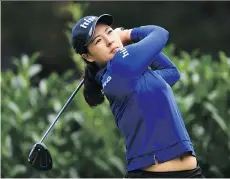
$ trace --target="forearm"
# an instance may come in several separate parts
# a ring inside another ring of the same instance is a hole
[[[176,67],[172,61],[164,54],[161,51],[159,54],[154,57],[154,61],[153,62],[150,66],[153,70],[158,70],[172,68],[176,68]],[[144,33],[136,33],[135,35],[131,36],[131,33],[133,29],[128,29],[130,30],[123,30],[124,35],[124,39],[125,43],[128,43],[137,42],[143,39],[149,34],[149,30],[148,30]],[[162,28],[160,27],[155,26],[156,30],[162,30]],[[142,28],[144,28],[143,26]]]
[[[154,25],[146,25],[148,26],[143,26],[136,28],[133,29],[131,33],[131,39],[133,43],[134,41],[134,43],[142,41],[144,39],[152,33],[158,34],[159,36],[155,40],[161,39],[161,40],[165,39],[169,40],[168,39],[169,34],[167,30],[161,27]]]
[[[161,52],[152,57],[152,62],[150,66],[152,70],[153,70],[159,75],[171,86],[173,86],[180,78],[180,74],[178,70],[172,61],[165,55]],[[123,44],[126,44],[134,42],[138,42],[142,40],[146,37],[151,33],[153,32],[153,28],[149,28],[150,26],[148,27],[142,27],[142,31],[137,31],[132,33],[133,29],[126,30],[122,30],[123,34],[122,40]],[[136,51],[137,55],[132,59],[132,65],[135,65],[138,61],[142,62],[137,66],[141,68],[145,68],[145,65],[143,66],[145,58],[142,60],[138,59],[144,57],[145,55],[144,54],[148,53],[151,51],[151,50],[147,51],[143,53],[148,47],[152,47],[152,48],[152,51],[158,40],[157,39],[152,43],[146,44],[144,48],[141,49],[139,53],[137,48]],[[154,26],[155,30],[154,31],[160,31],[164,32],[163,28],[156,26]],[[139,54],[143,54],[142,56],[138,58]],[[155,43],[154,44],[154,45],[151,44]]]
[[[168,32],[168,31],[160,27],[152,25],[153,26],[144,26],[128,30],[124,32],[123,33],[121,37],[122,41],[128,41],[137,42],[135,43],[124,47],[124,48],[120,49],[121,51],[114,56],[120,60],[114,60],[114,66],[119,67],[119,70],[118,68],[116,69],[120,71],[118,72],[124,71],[123,77],[124,76],[130,77],[134,78],[137,77],[143,73],[151,64],[155,59],[153,58],[161,52],[167,42],[169,33]],[[127,55],[123,55],[121,54],[125,51]],[[123,60],[124,56],[127,59]],[[118,64],[120,65],[115,65]]]
[[[151,69],[159,75],[171,86],[173,86],[180,78],[180,73],[179,71],[172,61],[165,55],[161,52],[160,54],[156,55],[155,59],[151,65],[150,64]]]
[[[120,33],[120,37],[122,41],[123,45],[125,45],[138,42],[140,41],[149,35],[152,31],[152,27],[154,27],[154,31],[167,31],[161,27],[153,25],[150,25],[146,26],[142,26],[138,28],[142,30],[136,31],[136,32],[132,34],[133,29],[124,29],[123,27],[119,28],[123,31]]]
[[[158,70],[165,69],[176,68],[175,64],[163,53],[162,52],[160,53],[154,57],[155,60],[153,62],[150,66],[152,70]]]
[[[176,68],[176,67],[166,55],[161,52],[153,58],[156,59],[153,62],[150,66],[153,70],[157,70],[171,68]],[[134,42],[137,42],[143,39],[147,36],[149,32],[148,31],[144,33],[136,33],[135,35],[131,36],[131,33],[133,29],[128,29],[130,30],[123,30],[124,32],[124,40],[126,44]],[[162,28],[161,27],[155,26],[156,30],[162,30]],[[142,28],[144,28],[143,26]]]

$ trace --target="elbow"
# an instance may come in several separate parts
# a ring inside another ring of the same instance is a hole
[[[180,79],[181,75],[179,70],[177,69],[179,68],[175,68],[175,72],[176,71],[175,73],[178,81]]]
[[[181,77],[180,73],[177,69],[176,77],[176,81],[179,81]]]
[[[163,40],[164,38],[164,40],[166,44],[169,38],[169,33],[166,29],[162,28],[162,33],[161,31],[162,35]]]
[[[167,43],[167,41],[169,38],[169,31],[162,27],[158,26],[154,26],[156,31],[158,31],[160,37],[161,35],[162,39],[164,39]]]
[[[166,40],[166,42],[169,38],[169,31],[162,27],[154,25],[150,26],[153,27],[149,29],[151,29],[150,32],[153,32],[158,34],[158,37],[160,37]]]
[[[163,46],[165,46],[169,38],[169,32],[165,29],[161,27],[157,28],[159,29],[155,29],[158,31],[155,31],[156,34],[158,38],[156,39],[158,39],[160,44]]]
[[[180,72],[179,71],[176,67],[175,69],[174,73],[173,77],[174,75],[174,79],[173,82],[174,80],[173,85],[180,80],[181,76]]]

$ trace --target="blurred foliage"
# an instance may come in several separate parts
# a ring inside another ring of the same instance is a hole
[[[68,107],[64,112],[55,126],[44,142],[48,147],[53,157],[54,167],[52,171],[43,173],[36,171],[30,167],[27,161],[28,155],[34,143],[38,142],[45,131],[58,114],[64,104],[78,85],[79,81],[77,79],[70,83],[67,82],[73,71],[69,71],[60,76],[53,72],[48,78],[42,79],[37,86],[31,86],[31,79],[40,72],[41,66],[33,63],[39,54],[35,53],[30,59],[27,55],[23,55],[20,60],[18,59],[14,60],[17,70],[16,75],[9,70],[1,73],[2,99],[1,114],[2,134],[2,146],[1,144],[2,157],[2,173],[2,177],[79,177],[111,177],[124,172],[124,155],[123,142],[118,133],[110,112],[106,104],[100,106],[93,110],[88,107],[83,99],[82,90],[79,91]]]
[[[199,49],[202,53],[207,53],[213,56],[218,56],[218,51],[223,50],[226,54],[230,55],[229,41],[230,37],[230,24],[228,18],[230,15],[230,2],[225,1],[131,1],[91,1],[88,6],[83,15],[109,13],[114,16],[114,26],[121,26],[127,28],[132,28],[136,26],[155,24],[166,28],[170,33],[170,41],[176,44],[179,51],[176,51],[176,53],[183,49],[184,50],[190,53],[195,49]]]
[[[3,1],[1,7],[1,22],[2,26],[1,31],[1,41],[3,45],[2,48],[2,68],[10,68],[12,63],[11,56],[20,56],[22,53],[30,55],[36,51],[42,52],[37,62],[43,65],[43,69],[39,76],[45,76],[53,70],[59,73],[63,71],[63,68],[67,69],[72,67],[74,64],[71,59],[68,52],[69,47],[68,42],[64,33],[63,32],[63,28],[65,28],[66,21],[69,21],[71,18],[71,14],[63,13],[59,13],[59,8],[66,6],[69,2],[61,1],[52,1],[42,2],[37,1],[33,2],[19,1]]]
[[[70,46],[64,32],[67,22],[77,18],[79,14],[86,15],[99,15],[103,13],[111,13],[114,17],[113,27],[121,26],[128,28],[132,28],[136,26],[151,24],[159,25],[166,28],[170,33],[170,42],[176,43],[178,51],[182,49],[190,53],[193,49],[199,49],[202,53],[206,53],[212,55],[216,55],[219,50],[223,50],[230,57],[229,38],[230,40],[230,25],[229,21],[230,13],[230,2],[224,1],[33,1],[1,1],[1,40],[2,44],[1,51],[1,63],[3,70],[6,68],[12,68],[11,56],[19,56],[23,53],[31,56],[32,52],[38,51],[43,53],[37,61],[44,67],[38,75],[43,78],[50,74],[53,70],[60,74],[69,69],[74,69],[74,63],[70,55],[69,50]],[[67,11],[59,11],[66,6],[72,6],[74,14],[67,13]],[[81,74],[75,70],[76,76]]]
[[[2,153],[2,177],[105,177],[122,177],[125,170],[125,148],[123,139],[116,127],[107,101],[93,110],[85,103],[81,89],[59,119],[54,128],[44,142],[48,147],[52,155],[54,162],[54,169],[48,172],[38,172],[31,168],[27,161],[28,155],[34,143],[38,142],[45,131],[54,119],[62,107],[79,83],[78,78],[70,83],[67,81],[74,72],[70,70],[61,76],[53,73],[48,77],[40,80],[38,86],[32,86],[32,80],[41,70],[41,65],[35,64],[35,60],[39,57],[39,53],[35,53],[30,57],[24,55],[19,59],[14,60],[17,70],[15,75],[10,69],[1,73],[2,101],[1,109],[2,141],[1,149]],[[220,53],[220,57],[221,63],[213,62],[211,56],[204,55],[199,57],[182,52],[179,57],[173,55],[173,46],[168,46],[164,51],[176,64],[181,72],[181,79],[174,87],[175,96],[185,121],[187,128],[192,140],[201,166],[205,173],[206,177],[229,177],[230,149],[230,124],[229,120],[230,112],[229,106],[230,84],[229,78],[230,74],[230,64],[223,52]]]
[[[193,142],[198,158],[200,164],[204,172],[206,177],[230,177],[229,167],[230,169],[230,88],[230,58],[227,58],[224,52],[220,52],[218,62],[213,59],[211,55],[200,55],[196,50],[191,54],[182,51],[179,57],[174,56],[175,47],[172,44],[165,49],[165,53],[169,55],[171,59],[179,69],[181,73],[181,80],[174,86],[173,90],[188,131]]]
[[[40,53],[37,52],[30,56],[24,54],[19,58],[14,58],[15,72],[10,69],[1,72],[1,90],[2,94],[1,117],[2,132],[1,139],[2,143],[1,148],[2,161],[1,170],[1,177],[28,177],[32,178],[39,177],[65,178],[70,177],[74,178],[79,177],[123,177],[125,170],[125,147],[124,141],[116,126],[107,101],[94,109],[91,109],[84,100],[81,89],[61,116],[53,129],[44,142],[49,149],[53,158],[54,166],[53,170],[46,172],[39,172],[33,169],[27,162],[28,155],[34,144],[40,140],[43,134],[52,122],[64,104],[78,85],[80,81],[75,75],[74,69],[67,71],[61,75],[54,72],[42,79],[37,78],[43,67],[35,62],[40,58]],[[173,88],[177,102],[184,118],[189,133],[194,145],[200,165],[202,168],[206,177],[230,177],[230,120],[230,59],[227,58],[224,52],[219,52],[219,60],[214,60],[212,56],[208,55],[202,55],[196,51],[189,54],[183,51],[179,55],[175,55],[175,45],[169,45],[163,50],[178,67],[181,73],[181,79]],[[70,55],[77,67],[80,67],[81,74],[84,66],[83,61],[70,49]],[[73,21],[75,22],[80,18],[81,13],[72,7],[68,7],[64,10],[73,13]],[[69,31],[72,25],[70,21],[66,34],[69,38]]]

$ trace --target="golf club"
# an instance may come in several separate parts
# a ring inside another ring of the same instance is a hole
[[[42,170],[46,171],[47,170],[51,170],[53,165],[52,160],[51,154],[50,153],[46,146],[42,143],[53,127],[58,120],[60,116],[63,112],[74,97],[84,83],[84,78],[69,98],[59,113],[56,118],[52,123],[45,133],[40,141],[34,145],[32,149],[29,154],[28,160],[29,162],[32,166],[33,167],[38,170]]]

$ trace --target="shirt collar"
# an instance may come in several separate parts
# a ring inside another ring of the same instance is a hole
[[[95,77],[95,80],[100,84],[101,84],[101,80],[107,69],[107,67],[103,67],[105,68],[100,69],[97,73]]]

